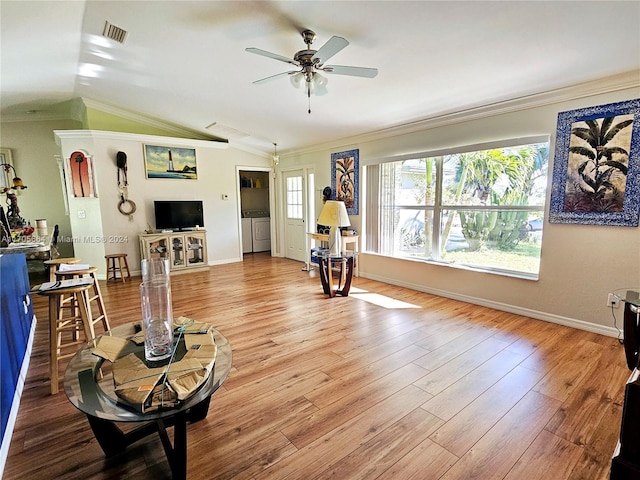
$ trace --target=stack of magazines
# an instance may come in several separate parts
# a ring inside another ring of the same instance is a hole
[[[93,277],[81,277],[79,278],[69,279],[43,283],[39,288],[39,291],[46,291],[67,288],[80,286],[91,285],[93,284]]]

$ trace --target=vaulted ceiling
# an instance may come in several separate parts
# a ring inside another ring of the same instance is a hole
[[[589,1],[284,1],[0,1],[0,103],[2,120],[55,113],[68,100],[81,97],[111,111],[132,112],[206,134],[229,138],[229,142],[267,152],[276,141],[280,150],[302,149],[368,132],[380,130],[623,73],[640,72],[640,1]],[[245,52],[246,47],[255,47],[290,58],[305,47],[300,31],[312,28],[318,36],[311,48],[318,49],[335,34],[351,42],[327,63],[378,68],[378,76],[371,79],[328,74],[327,95],[310,98],[311,114],[304,92],[293,87],[286,76],[257,86],[251,82],[292,69],[290,64]],[[128,32],[122,44],[102,36],[106,21]]]

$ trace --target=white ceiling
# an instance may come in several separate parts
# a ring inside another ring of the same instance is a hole
[[[62,102],[79,97],[113,109],[133,112],[207,134],[216,133],[206,127],[214,122],[250,135],[240,139],[230,136],[230,142],[270,152],[275,141],[281,151],[301,149],[344,138],[631,71],[640,71],[640,1],[587,1],[307,1],[265,2],[235,1],[1,1],[0,112],[5,120],[32,110],[32,115],[54,112]],[[344,37],[351,43],[327,63],[379,68],[379,75],[373,79],[329,75],[328,95],[311,98],[311,114],[307,114],[307,98],[284,78],[256,86],[252,81],[292,69],[285,63],[245,52],[245,47],[256,47],[288,57],[305,47],[299,32],[307,27],[318,34],[312,48],[319,49],[333,34]],[[105,20],[129,32],[123,45],[101,38]]]

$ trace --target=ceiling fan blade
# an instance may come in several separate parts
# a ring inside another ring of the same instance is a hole
[[[245,48],[245,51],[263,56],[281,61],[292,65],[299,66],[297,62],[296,62],[290,58],[277,54],[273,53],[257,48],[253,47]]]
[[[332,65],[328,65],[321,69],[327,73],[333,74],[353,76],[369,78],[373,78],[377,76],[379,70],[375,68],[360,67],[348,66]]]
[[[333,36],[312,56],[311,61],[318,60],[318,64],[321,65],[323,64],[330,58],[346,47],[349,43],[346,39],[337,36]]]
[[[287,72],[284,72],[264,78],[251,82],[254,84],[260,84],[268,82],[276,79],[282,77],[295,74],[299,72],[296,71],[291,71]]]

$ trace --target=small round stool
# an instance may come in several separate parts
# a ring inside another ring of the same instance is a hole
[[[56,277],[62,280],[82,277],[87,276],[93,278],[93,294],[91,297],[91,289],[84,292],[87,309],[88,319],[91,325],[91,329],[93,337],[95,337],[95,328],[96,323],[101,322],[105,333],[109,331],[110,327],[98,281],[95,275],[98,269],[94,266],[87,269],[60,271],[56,271]],[[61,299],[61,306],[70,299]],[[94,313],[92,302],[96,305],[96,313]],[[76,301],[72,300],[71,301],[77,305]]]
[[[37,293],[48,297],[49,309],[50,367],[51,394],[57,394],[59,387],[58,362],[63,359],[72,357],[76,352],[79,346],[94,338],[92,331],[92,326],[88,316],[85,292],[91,288],[90,284],[79,286],[41,291]],[[78,303],[77,308],[72,308],[69,315],[65,316],[61,304],[63,299],[72,295],[76,297]],[[79,337],[78,332],[81,328],[84,333],[84,338]]]
[[[116,254],[109,254],[105,255],[107,271],[107,282],[111,280],[118,281],[116,280],[121,279],[124,284],[127,278],[131,278],[130,272],[127,259],[127,254],[123,253],[118,253]],[[118,261],[118,265],[116,265],[116,260]],[[124,273],[126,269],[126,278]],[[120,274],[120,278],[118,278],[118,273]]]
[[[42,263],[47,266],[49,273],[49,281],[54,281],[57,279],[55,274],[61,264],[75,264],[80,263],[81,259],[74,257],[68,257],[66,258],[59,258],[55,259],[47,260]]]

